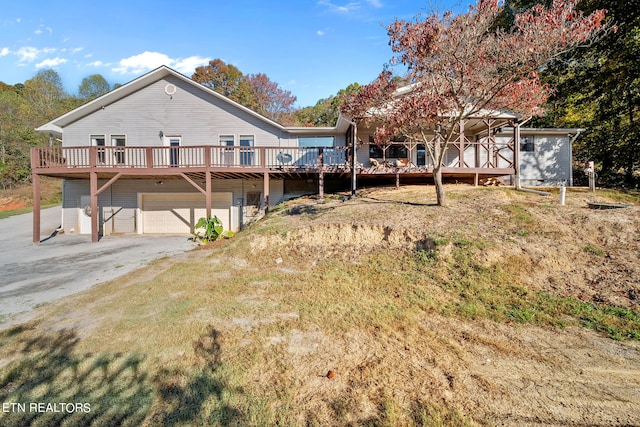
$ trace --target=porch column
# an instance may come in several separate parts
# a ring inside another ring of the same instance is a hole
[[[514,125],[514,152],[513,150],[514,160],[515,182],[515,187],[518,191],[521,189],[520,180],[520,159],[519,161],[520,155],[520,129],[521,123],[516,122]]]
[[[205,175],[205,185],[206,193],[205,191],[206,209],[206,216],[208,219],[211,215],[212,201],[212,193],[211,172],[206,170]]]
[[[97,243],[99,239],[98,214],[98,185],[97,172],[90,172],[90,193],[91,201],[90,199],[91,215],[92,243]]]
[[[460,120],[459,125],[459,157],[458,166],[461,168],[465,166],[464,163],[464,153],[466,148],[465,145],[465,136],[464,132],[465,128],[465,120]]]
[[[32,175],[33,201],[33,244],[37,246],[40,242],[41,221],[40,190],[40,176],[34,172]]]
[[[269,210],[269,172],[264,172],[263,186],[264,202],[264,206],[265,214],[267,214]]]
[[[352,141],[353,145],[352,150],[352,184],[351,195],[353,198],[356,194],[357,184],[357,126],[355,122],[353,124],[353,134]]]

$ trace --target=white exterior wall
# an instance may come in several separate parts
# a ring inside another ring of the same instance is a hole
[[[550,136],[534,135],[534,152],[521,152],[521,183],[524,185],[552,185],[556,186],[564,183],[568,184],[571,176],[571,157],[570,140],[568,136]]]

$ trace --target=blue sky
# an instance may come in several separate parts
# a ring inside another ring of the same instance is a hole
[[[297,106],[312,105],[354,82],[366,84],[375,78],[392,55],[384,26],[396,18],[409,19],[420,13],[450,10],[466,13],[471,0],[286,0],[263,1],[249,0],[185,0],[181,1],[111,0],[107,2],[24,0],[3,2],[0,18],[0,80],[8,84],[24,83],[42,69],[54,68],[59,74],[68,93],[75,94],[83,78],[93,74],[102,74],[110,84],[127,82],[161,65],[167,65],[190,77],[196,67],[216,58],[236,66],[245,74],[263,73],[298,98]]]

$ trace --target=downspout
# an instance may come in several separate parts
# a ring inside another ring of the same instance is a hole
[[[59,229],[55,230],[59,232],[64,230],[64,213],[65,195],[65,191],[66,181],[64,178],[62,181],[61,210],[61,215],[60,224]]]
[[[515,180],[515,190],[521,190],[521,185],[520,181],[521,177],[520,170],[520,138],[521,126],[528,122],[533,117],[530,117],[525,120],[516,124],[514,128],[514,158]]]
[[[569,181],[568,186],[571,187],[573,186],[573,148],[572,150],[573,144],[584,130],[585,129],[577,129],[577,131],[575,135],[571,138],[570,137],[569,146],[569,158],[570,162],[569,175]]]

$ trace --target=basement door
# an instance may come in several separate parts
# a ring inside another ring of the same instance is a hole
[[[141,194],[141,229],[143,234],[193,234],[195,230],[195,225],[201,217],[206,217],[206,205],[205,196],[200,193],[165,193],[161,194]],[[211,215],[220,218],[225,231],[230,229],[230,209],[232,202],[232,192],[227,193],[212,193],[212,206]]]

